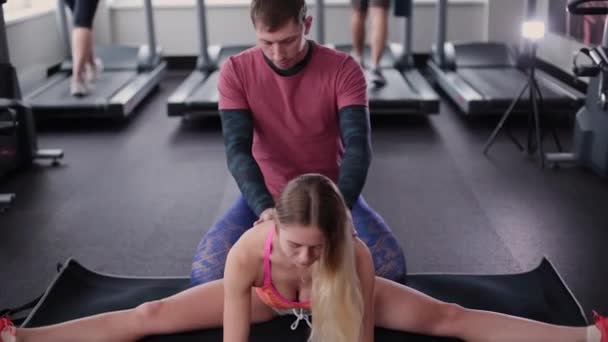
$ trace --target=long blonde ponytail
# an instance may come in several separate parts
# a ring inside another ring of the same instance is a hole
[[[313,326],[310,340],[314,342],[330,341],[341,342],[359,342],[364,308],[359,279],[356,268],[352,233],[345,236],[338,257],[338,261],[335,268],[327,267],[331,264],[321,259],[314,270],[313,281],[312,298]]]

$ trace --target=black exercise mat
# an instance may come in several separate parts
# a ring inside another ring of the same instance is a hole
[[[466,307],[496,311],[551,323],[578,326],[583,326],[587,323],[580,306],[548,259],[543,259],[539,266],[529,272],[499,275],[433,274],[411,274],[408,279],[408,285],[441,300],[458,303]],[[145,301],[166,297],[188,287],[189,278],[147,278],[115,276],[97,273],[87,269],[74,260],[69,259],[22,326],[31,327],[46,325],[107,311],[131,308]],[[291,331],[289,327],[294,318],[289,316],[278,318],[269,322],[253,326],[250,341],[306,341],[308,330],[304,323],[295,331]],[[222,332],[219,328],[176,335],[148,337],[144,341],[222,341]],[[450,341],[451,339],[436,338],[386,330],[378,328],[376,332],[376,341]]]

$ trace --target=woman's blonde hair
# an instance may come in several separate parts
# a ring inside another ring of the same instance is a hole
[[[325,241],[322,254],[313,269],[312,302],[312,312],[313,320],[310,340],[316,342],[359,342],[363,316],[363,302],[360,284],[355,261],[352,217],[337,186],[327,177],[317,174],[305,174],[289,182],[279,198],[276,205],[277,215],[280,226],[293,224],[318,227],[324,236]]]

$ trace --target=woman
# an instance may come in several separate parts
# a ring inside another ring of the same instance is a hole
[[[292,330],[302,321],[310,324],[312,341],[372,341],[374,325],[422,334],[455,337],[469,341],[569,341],[606,342],[608,338],[608,319],[597,316],[596,327],[568,327],[552,325],[491,312],[466,309],[457,305],[441,302],[400,284],[375,276],[370,251],[355,235],[349,212],[336,186],[325,176],[311,174],[298,177],[289,183],[277,202],[275,221],[267,221],[248,230],[230,250],[224,279],[200,285],[168,298],[143,304],[133,309],[102,314],[42,328],[16,329],[5,319],[1,337],[3,342],[26,341],[133,341],[147,335],[162,334],[224,326],[224,341],[247,341],[251,322],[267,321],[279,315],[296,315]],[[314,321],[310,322],[310,312],[314,312]]]

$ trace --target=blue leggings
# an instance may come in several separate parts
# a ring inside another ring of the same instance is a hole
[[[231,247],[247,229],[249,229],[258,218],[250,208],[243,197],[241,196],[222,218],[220,218],[201,240],[194,256],[191,273],[191,284],[196,285],[223,278],[225,262],[228,252]],[[406,266],[403,252],[395,236],[380,216],[369,207],[361,195],[352,208],[353,222],[358,235],[371,251],[377,275],[405,284],[406,272]]]

